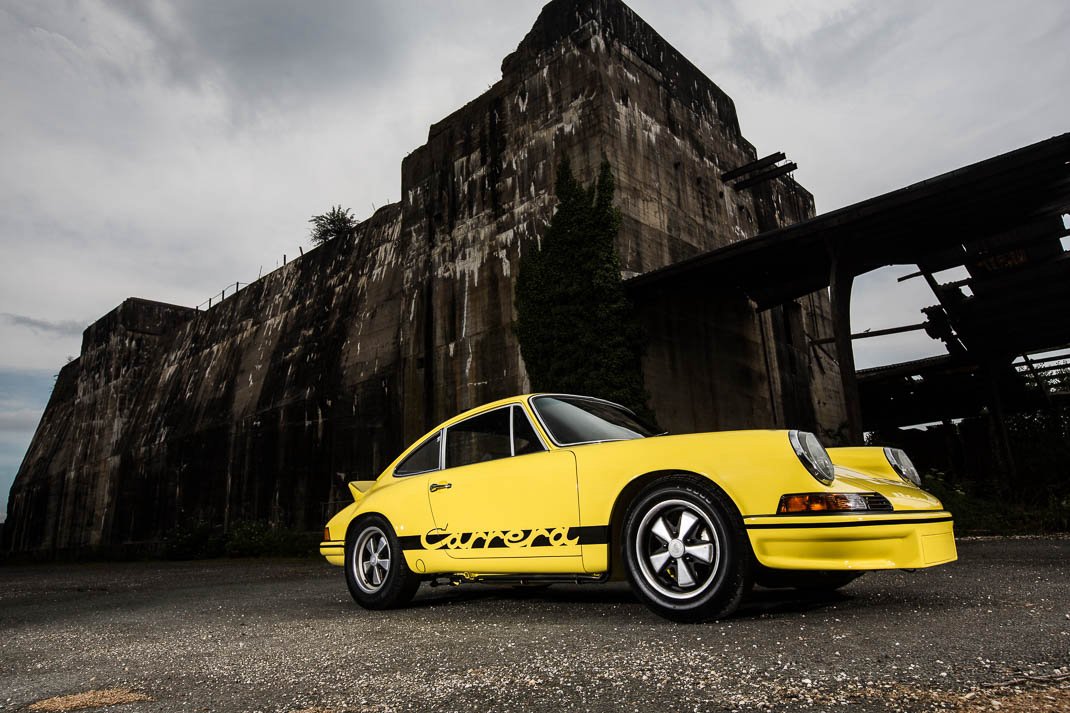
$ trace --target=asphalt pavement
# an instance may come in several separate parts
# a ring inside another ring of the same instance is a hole
[[[352,711],[737,711],[759,710],[906,711],[949,710],[1070,711],[1070,538],[961,540],[959,562],[927,571],[870,573],[833,596],[813,597],[786,591],[756,590],[738,614],[725,621],[683,626],[660,619],[633,598],[625,585],[578,585],[529,590],[472,585],[421,589],[411,608],[386,612],[362,611],[348,596],[340,570],[316,560],[236,560],[0,566],[0,710],[71,710],[76,704],[120,702],[107,710],[341,713]],[[79,699],[50,700],[54,697],[90,693]]]

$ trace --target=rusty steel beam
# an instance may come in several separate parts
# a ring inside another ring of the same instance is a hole
[[[874,337],[885,336],[895,334],[926,329],[926,323],[915,324],[902,326],[876,330],[869,330],[851,335],[851,340]],[[835,337],[828,337],[810,341],[814,344],[825,344],[832,343],[836,341]]]
[[[763,172],[733,184],[733,187],[738,190],[743,190],[776,178],[791,172],[797,169],[798,165],[794,162],[790,162],[781,166]]]
[[[726,182],[773,165],[786,158],[785,152],[777,152],[775,153],[726,172],[721,175],[721,180]]]

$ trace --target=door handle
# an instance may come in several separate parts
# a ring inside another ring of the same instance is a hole
[[[435,492],[439,490],[448,489],[452,488],[452,484],[447,482],[448,483],[434,483],[430,484],[429,489],[431,493]]]

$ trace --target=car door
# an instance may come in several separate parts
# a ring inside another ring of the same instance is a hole
[[[445,429],[444,456],[445,468],[429,479],[429,496],[437,531],[425,536],[425,548],[444,548],[453,559],[494,559],[498,571],[512,570],[501,561],[518,558],[580,557],[579,539],[569,531],[579,525],[575,456],[569,451],[548,449],[534,430],[524,409],[515,404],[479,414]]]

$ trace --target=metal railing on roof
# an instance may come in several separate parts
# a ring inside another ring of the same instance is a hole
[[[241,289],[250,285],[264,277],[262,265],[260,271],[256,280],[249,282],[244,282],[236,281],[233,285],[229,284],[222,289],[218,294],[214,294],[193,309],[200,311],[202,308],[206,310],[210,309],[214,306],[217,306],[229,296],[233,297]],[[281,264],[277,263],[275,267],[268,274],[288,265],[287,254],[283,254]],[[299,246],[298,247],[300,257],[304,255],[303,247]]]

